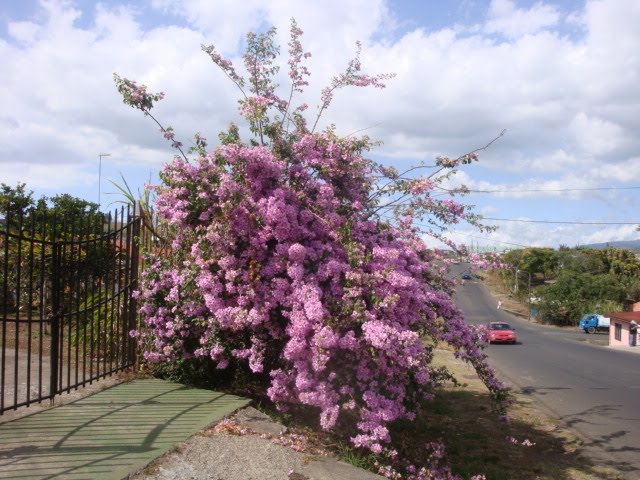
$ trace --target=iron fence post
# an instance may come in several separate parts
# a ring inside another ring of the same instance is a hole
[[[49,393],[51,402],[53,405],[54,398],[58,391],[58,373],[59,351],[59,337],[61,314],[61,300],[60,296],[61,292],[60,279],[61,270],[60,265],[61,246],[58,242],[54,242],[52,246],[52,296],[51,300],[52,304],[50,347],[50,386]]]
[[[138,364],[136,352],[136,341],[128,333],[137,328],[137,319],[138,315],[137,300],[132,294],[138,289],[140,244],[142,240],[141,235],[141,224],[143,220],[139,213],[139,207],[137,201],[134,208],[134,218],[132,224],[133,229],[131,255],[131,287],[129,292],[128,328],[126,333],[129,341],[129,361],[134,363],[134,369],[138,369]]]
[[[28,228],[9,227],[17,222],[8,212],[0,223],[0,416],[7,410],[47,400],[53,404],[56,396],[122,370],[137,366],[138,352],[137,341],[128,334],[138,326],[137,302],[131,295],[138,287],[138,272],[144,267],[140,255],[145,234],[139,208],[128,209],[126,222],[123,213],[105,225],[103,220],[92,229],[93,220],[73,217],[48,217],[46,212],[23,223]],[[26,394],[19,393],[18,377],[26,381]],[[32,395],[31,384],[37,376],[37,396]],[[27,362],[18,361],[18,353],[27,355]],[[6,350],[14,350],[16,355],[10,360]],[[19,330],[22,324],[25,330],[24,334]]]

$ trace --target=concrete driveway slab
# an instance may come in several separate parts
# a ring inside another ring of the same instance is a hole
[[[248,404],[250,400],[219,392],[190,388],[180,384],[156,379],[138,379],[128,383],[120,384],[68,404],[14,420],[0,425],[0,479],[121,479],[143,467],[198,431]]]

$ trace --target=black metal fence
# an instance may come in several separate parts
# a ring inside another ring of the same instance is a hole
[[[88,384],[134,365],[136,361],[135,342],[128,333],[137,327],[136,301],[131,294],[136,289],[140,264],[140,244],[143,233],[141,218],[135,215],[133,207],[123,208],[109,215],[95,214],[62,218],[35,211],[24,214],[0,213],[0,314],[2,318],[0,329],[0,413],[45,400]]]

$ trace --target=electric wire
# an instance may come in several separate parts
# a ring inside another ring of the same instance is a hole
[[[577,221],[562,221],[540,220],[512,219],[489,217],[482,217],[482,220],[498,221],[513,222],[530,223],[553,224],[585,225],[640,225],[640,222],[606,222],[584,221],[585,222]]]
[[[544,189],[527,189],[505,190],[499,190],[501,189],[493,190],[467,189],[464,192],[471,193],[513,193],[558,192],[585,191],[595,191],[618,190],[635,190],[640,189],[640,186],[631,186],[627,187],[601,187],[579,188]],[[437,185],[436,188],[447,191],[458,191],[461,187],[448,189]]]

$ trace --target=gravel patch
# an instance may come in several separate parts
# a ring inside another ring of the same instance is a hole
[[[204,431],[192,437],[130,478],[130,480],[347,480],[381,480],[385,478],[341,461],[325,452],[318,450],[311,453],[300,446],[300,437],[294,435],[292,443],[297,449],[275,442],[292,438],[285,433],[287,428],[251,406],[238,411],[230,420],[233,426],[229,430],[213,428]],[[250,433],[239,434],[227,432],[247,428]]]
[[[170,453],[161,460],[158,465],[149,467],[152,473],[136,475],[132,479],[141,480],[289,480],[289,472],[300,472],[308,461],[304,455],[282,445],[278,445],[254,435],[245,435],[241,436],[222,433],[207,437],[197,436],[193,437],[179,447],[177,452]]]

